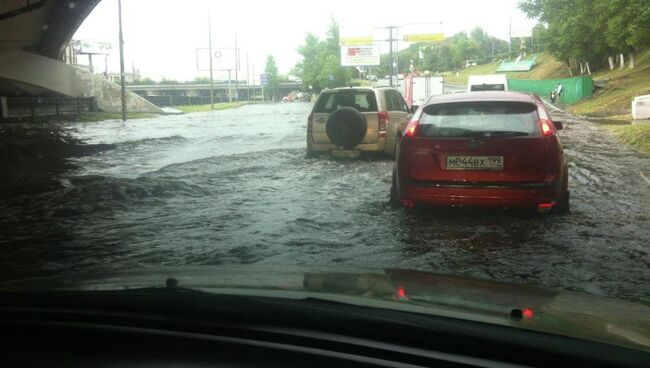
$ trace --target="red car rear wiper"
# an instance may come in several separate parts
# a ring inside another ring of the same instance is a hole
[[[529,136],[530,134],[525,132],[517,131],[477,131],[472,134],[473,137],[478,138],[503,137]]]

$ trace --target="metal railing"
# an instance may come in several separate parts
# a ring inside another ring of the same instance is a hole
[[[174,96],[171,95],[167,96],[141,96],[158,107],[172,106],[197,105],[203,105],[212,103],[209,96]],[[222,96],[215,96],[214,101],[216,103],[230,102],[229,101],[228,97]]]
[[[84,98],[80,97],[75,98],[65,97],[0,97],[0,121],[5,120],[16,120],[20,121],[27,120],[35,121],[39,118],[45,118],[69,116],[78,116],[84,113],[98,111],[95,98],[93,97]]]
[[[463,91],[467,89],[467,85],[466,84],[450,82],[445,81],[444,83],[444,87],[446,92],[449,91],[453,92],[456,91]]]

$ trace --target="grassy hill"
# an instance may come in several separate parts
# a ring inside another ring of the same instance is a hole
[[[631,120],[631,102],[634,96],[641,95],[650,94],[650,49],[636,56],[635,61],[636,66],[635,69],[626,68],[623,70],[616,69],[611,72],[608,68],[597,72],[593,74],[594,80],[606,82],[604,88],[598,89],[593,97],[581,101],[571,107],[569,111],[579,114],[598,117],[607,117],[622,120]]]
[[[640,95],[650,94],[650,49],[635,56],[635,69],[626,68],[622,70],[616,69],[610,71],[607,67],[594,72],[592,76],[595,81],[604,83],[604,87],[597,89],[594,95],[568,107],[571,113],[612,121],[612,125],[603,125],[613,131],[621,141],[641,151],[650,153],[650,123],[639,125],[629,125],[631,119],[631,101],[635,96]],[[539,54],[537,59],[538,65],[529,72],[513,72],[505,73],[509,78],[524,79],[552,79],[569,77],[569,72],[565,65],[548,54]],[[469,75],[495,74],[499,63],[492,63],[464,69],[457,75],[451,72],[443,73],[447,81],[458,83],[467,83]]]
[[[544,53],[537,55],[537,65],[531,71],[525,72],[511,72],[505,73],[509,78],[522,79],[547,79],[564,78],[569,76],[568,70],[564,64],[558,61],[548,54]],[[497,62],[468,68],[460,71],[458,76],[452,72],[448,72],[442,73],[447,81],[458,83],[467,83],[468,77],[472,75],[495,74],[498,66],[501,62]]]
[[[597,71],[592,76],[595,81],[605,81],[605,86],[601,89],[597,89],[595,95],[569,107],[570,112],[578,114],[596,117],[607,117],[622,120],[630,120],[631,101],[636,95],[650,94],[650,49],[636,56],[636,65],[635,69],[626,68],[622,70],[615,69],[611,71],[607,68]],[[568,70],[565,65],[548,54],[544,53],[537,55],[537,66],[528,72],[511,72],[505,73],[509,78],[522,79],[553,79],[570,77]],[[458,83],[467,83],[469,75],[495,74],[499,62],[464,69],[457,75],[452,72],[442,73],[447,81]]]

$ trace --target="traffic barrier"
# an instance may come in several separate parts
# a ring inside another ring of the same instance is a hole
[[[632,116],[634,120],[643,120],[650,119],[650,95],[645,95],[643,96],[638,96],[633,99],[632,106]]]

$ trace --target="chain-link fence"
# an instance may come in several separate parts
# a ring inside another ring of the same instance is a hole
[[[98,111],[95,98],[93,97],[86,98],[52,97],[0,97],[0,120],[16,120],[20,121],[27,120],[35,121],[39,118],[44,118],[70,116],[78,116],[85,113]]]

